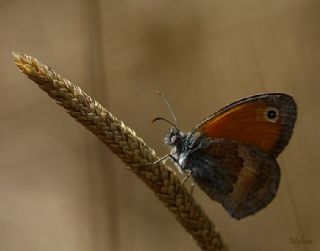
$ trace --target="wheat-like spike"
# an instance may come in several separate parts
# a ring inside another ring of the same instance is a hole
[[[158,159],[154,150],[147,146],[142,139],[136,136],[135,132],[114,116],[96,101],[71,82],[55,72],[49,67],[30,56],[13,52],[16,64],[20,69],[24,73],[61,106],[74,118],[92,132],[120,158],[124,161],[131,171],[135,173],[155,194],[156,196],[175,217],[176,219],[193,238],[201,248],[203,250],[217,251],[228,250],[227,246],[223,241],[221,235],[199,205],[195,201],[173,171],[160,162],[155,165],[149,165]]]

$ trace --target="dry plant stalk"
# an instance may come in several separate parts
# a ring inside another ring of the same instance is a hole
[[[156,196],[175,217],[178,222],[183,226],[186,231],[190,233],[202,250],[213,251],[229,250],[213,224],[201,208],[195,201],[173,171],[162,163],[154,165],[147,165],[158,159],[155,153],[150,147],[149,148],[141,138],[137,137],[134,131],[129,128],[121,121],[116,118],[108,111],[96,101],[85,93],[80,88],[58,74],[54,72],[51,68],[39,62],[33,57],[23,54],[13,53],[16,64],[20,69],[24,73],[61,106],[74,118],[92,132],[120,158],[124,161],[131,171],[143,181],[154,192]]]

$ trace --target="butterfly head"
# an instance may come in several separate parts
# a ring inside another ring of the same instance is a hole
[[[169,146],[170,147],[176,147],[177,151],[179,149],[182,149],[184,141],[185,141],[186,135],[185,133],[181,131],[177,128],[176,127],[172,127],[167,134],[164,139],[165,144]]]
[[[179,130],[176,125],[169,121],[161,117],[158,117],[154,119],[153,122],[161,120],[166,122],[173,126],[166,135],[164,139],[165,144],[169,146],[170,147],[175,147],[179,149],[181,148],[184,140],[186,136],[186,134]]]
[[[168,108],[170,112],[173,119],[173,122],[170,121],[164,118],[160,117],[155,118],[152,122],[158,121],[160,120],[164,121],[172,126],[168,133],[166,135],[164,139],[165,144],[169,146],[171,149],[171,155],[176,159],[178,159],[179,155],[184,152],[184,147],[186,143],[187,139],[187,134],[179,130],[176,117],[168,101],[165,96],[161,93],[159,91],[158,95],[159,94]]]

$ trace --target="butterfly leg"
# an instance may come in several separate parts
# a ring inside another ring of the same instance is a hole
[[[169,156],[175,164],[178,170],[181,174],[184,173],[186,172],[182,169],[182,168],[178,160],[178,158],[177,160],[174,156],[173,157],[170,153]]]
[[[187,174],[182,181],[182,185],[184,185],[184,183],[188,180],[192,173],[192,172],[188,170],[187,173]]]
[[[152,163],[146,164],[149,165],[155,165],[160,162],[166,159],[172,155],[168,154],[160,158]]]
[[[169,157],[178,165],[179,165],[179,161],[173,156],[170,154],[168,154],[168,158]]]
[[[190,188],[190,194],[193,195],[194,189],[194,183],[192,180]]]
[[[182,185],[188,180],[192,173],[189,169],[187,172],[188,172],[186,178],[185,176],[182,182]],[[193,194],[194,188],[194,183],[195,182],[191,181],[190,192],[191,196]]]

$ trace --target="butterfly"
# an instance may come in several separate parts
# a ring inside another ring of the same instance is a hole
[[[288,143],[292,134],[297,115],[297,107],[293,98],[289,95],[281,93],[266,93],[245,98],[230,104],[209,116],[187,133],[183,132],[178,129],[176,118],[165,96],[160,94],[168,107],[174,120],[174,123],[161,117],[157,117],[152,121],[162,120],[172,125],[172,127],[164,138],[165,144],[169,146],[171,152],[156,162],[169,158],[173,161],[181,173],[187,174],[186,179],[191,175],[193,179],[197,184],[211,199],[220,203],[232,217],[238,220],[253,214],[267,206],[274,198],[278,190],[280,179],[280,169],[276,159]]]

